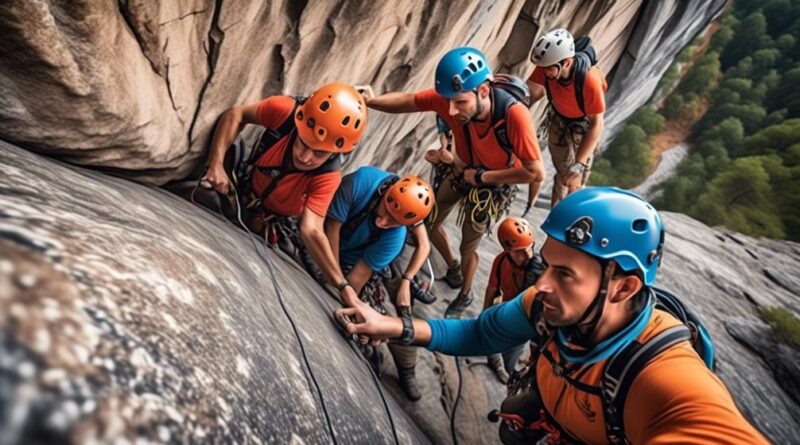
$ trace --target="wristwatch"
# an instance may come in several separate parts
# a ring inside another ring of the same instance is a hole
[[[398,315],[401,319],[403,324],[403,328],[401,336],[399,338],[400,342],[406,345],[411,345],[414,340],[414,334],[415,334],[412,320],[410,307],[406,306],[400,306],[397,311]]]
[[[578,175],[583,175],[584,173],[587,169],[587,165],[580,162],[576,162],[570,166],[569,171],[570,173]]]

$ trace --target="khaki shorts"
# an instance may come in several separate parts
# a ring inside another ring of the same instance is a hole
[[[443,181],[436,195],[436,205],[437,211],[436,218],[430,222],[429,227],[432,230],[443,224],[453,209],[462,204],[464,196],[454,190],[451,182],[452,176],[448,175]],[[459,250],[462,258],[468,254],[475,253],[486,230],[487,225],[470,221],[470,218],[464,218],[462,225],[462,236]]]
[[[556,172],[554,182],[554,186],[561,187],[563,178],[568,174],[569,169],[575,162],[576,155],[588,127],[588,121],[583,121],[580,123],[573,124],[571,129],[563,119],[554,114],[550,120],[549,124],[548,139],[548,146]],[[591,168],[594,157],[594,155],[587,160],[587,167],[583,174],[581,181],[581,187],[584,187],[588,181],[591,172]]]

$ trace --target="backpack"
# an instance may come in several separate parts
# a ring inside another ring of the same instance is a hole
[[[610,358],[606,363],[602,374],[600,387],[592,387],[578,381],[582,373],[577,374],[575,380],[567,375],[562,375],[569,383],[580,390],[601,396],[607,439],[611,444],[627,443],[624,426],[624,407],[628,393],[636,377],[649,362],[663,352],[683,341],[689,341],[692,346],[710,370],[715,371],[715,350],[710,334],[700,319],[676,296],[662,289],[653,287],[655,308],[660,309],[672,315],[683,323],[665,330],[643,344],[635,341]],[[515,382],[509,381],[509,389],[524,387],[519,380],[523,376],[531,379],[532,388],[536,388],[536,372],[519,371],[520,376],[515,375],[512,379],[517,378]],[[534,326],[540,325],[541,304],[534,303],[533,314],[530,320]],[[535,367],[539,355],[547,355],[544,342],[532,358],[531,366]],[[561,434],[569,436],[563,429],[559,427],[545,409],[545,415],[549,422],[560,430]],[[592,367],[586,367],[583,371],[588,371]]]
[[[291,113],[276,129],[265,128],[254,146],[248,159],[243,162],[239,170],[245,189],[243,195],[256,195],[252,188],[252,176],[256,171],[273,179],[256,197],[255,201],[249,203],[247,207],[259,207],[275,190],[280,180],[291,174],[300,173],[309,177],[340,170],[343,162],[343,155],[335,154],[319,167],[309,171],[301,171],[294,169],[292,161],[292,148],[297,135],[294,117],[298,106],[305,102],[306,97],[295,97],[295,103]],[[280,165],[272,167],[258,166],[257,162],[265,156],[267,152],[286,136],[290,137]]]
[[[587,73],[597,62],[597,54],[591,43],[591,39],[586,35],[575,40],[575,51],[573,73],[573,77],[575,96],[578,106],[584,116],[586,115],[584,101],[583,89]],[[551,93],[549,86],[550,80],[545,78],[545,88],[547,97],[550,104],[553,104]],[[574,120],[576,119],[563,118],[569,120]]]
[[[381,181],[381,182],[366,205],[352,218],[345,222],[342,227],[347,235],[349,234],[348,238],[353,235],[358,228],[369,216],[374,214],[384,195],[388,188],[400,179],[397,175],[390,175]],[[352,248],[355,250],[363,248],[377,241],[381,234],[380,230],[376,231],[371,231],[370,235],[366,241]]]

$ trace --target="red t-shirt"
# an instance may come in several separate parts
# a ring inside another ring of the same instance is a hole
[[[546,79],[543,69],[536,67],[527,80],[544,86],[546,80],[548,80],[553,103],[558,113],[567,118],[580,118],[584,115],[581,111],[576,98],[574,82],[563,84],[559,81]],[[586,75],[583,88],[584,108],[588,116],[605,112],[605,102],[604,95],[607,90],[607,83],[603,74],[597,66],[593,66]]]
[[[521,292],[525,274],[525,270],[514,265],[507,252],[503,250],[494,260],[489,277],[488,286],[490,287],[499,288],[502,294],[502,301],[505,302],[514,298]],[[498,282],[498,269],[500,277]]]
[[[485,122],[479,122],[473,121],[467,124],[465,128],[454,120],[449,114],[449,101],[432,88],[415,94],[414,99],[417,109],[421,111],[434,111],[443,119],[453,131],[455,139],[456,153],[462,161],[475,165],[480,165],[490,170],[501,170],[509,167],[509,161],[508,156],[497,141],[489,119]],[[521,160],[528,161],[541,159],[541,155],[530,115],[527,109],[521,104],[514,104],[509,108],[506,125],[509,140],[512,146],[513,160],[513,167],[521,167]],[[470,132],[470,138],[472,142],[472,157],[468,148],[464,133],[461,128]]]
[[[301,216],[305,205],[317,215],[324,217],[342,178],[341,172],[336,171],[314,175],[306,175],[301,172],[288,174],[279,181],[277,186],[262,205],[268,213],[285,216]],[[257,119],[259,124],[270,129],[276,129],[290,116],[295,104],[294,98],[286,96],[273,96],[259,102],[257,108]],[[287,144],[291,138],[291,134],[281,139],[255,162],[257,166],[268,167],[280,167],[286,150],[292,150]],[[273,179],[266,175],[254,172],[252,176],[252,185],[256,194],[260,194]]]

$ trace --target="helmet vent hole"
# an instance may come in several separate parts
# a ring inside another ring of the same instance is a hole
[[[429,205],[430,201],[430,197],[426,197],[424,201],[424,205],[427,206]]]
[[[412,212],[408,212],[404,214],[404,218],[407,219],[413,219],[416,217],[416,213]]]
[[[401,193],[405,193],[406,189],[405,187],[400,187],[399,190]]]
[[[633,222],[632,227],[633,232],[642,233],[646,231],[648,225],[646,220],[642,219],[638,219]]]
[[[472,72],[476,72],[478,69],[475,63],[473,62],[468,65],[470,69]]]
[[[318,133],[320,136],[324,136],[325,134],[325,133],[324,129],[320,128],[319,130],[318,128]]]
[[[418,199],[422,200],[423,199],[423,195],[422,193],[418,193]]]
[[[343,127],[344,126],[347,126],[349,124],[350,120],[350,116],[345,116],[341,123]]]
[[[298,111],[297,114],[297,119],[301,121],[304,119],[304,115],[302,111]]]
[[[461,75],[462,80],[464,80],[468,78],[470,74],[470,72],[469,70],[465,68],[462,72]]]
[[[328,101],[324,101],[320,104],[319,108],[321,111],[325,112],[330,108],[330,104]]]
[[[344,144],[344,138],[342,137],[340,137],[335,140],[335,146],[338,148],[342,148]]]
[[[307,121],[307,126],[310,128],[314,128],[315,124],[315,120],[313,118],[309,118]]]
[[[563,39],[559,39],[556,43],[557,46],[560,46],[563,41]]]
[[[548,42],[545,47],[544,49],[546,50],[549,49],[549,48],[551,44],[551,42]]]
[[[357,129],[359,128],[361,121],[360,119],[357,119],[354,125],[354,128]]]
[[[478,69],[483,68],[483,62],[480,60],[478,60],[477,63]]]

